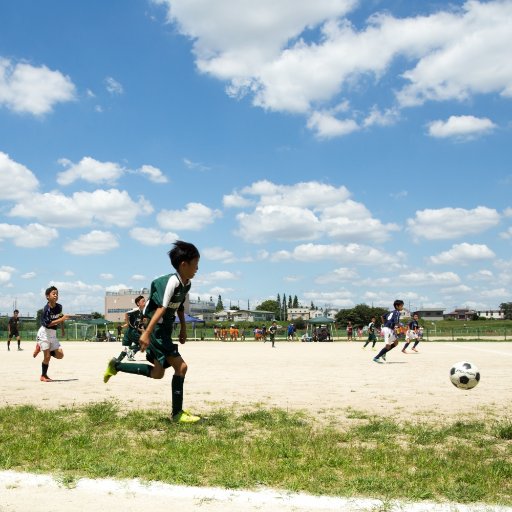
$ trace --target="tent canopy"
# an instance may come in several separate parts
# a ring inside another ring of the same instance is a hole
[[[317,317],[312,319],[306,320],[306,323],[316,325],[326,324],[330,324],[334,323],[334,319],[327,317],[323,316],[321,317]]]
[[[188,323],[205,323],[205,321],[195,317],[185,314],[185,322]],[[175,321],[175,323],[179,323],[180,321],[178,317],[179,316],[176,316]]]

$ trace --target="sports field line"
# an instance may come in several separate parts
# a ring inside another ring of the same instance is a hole
[[[446,345],[459,348],[463,348],[468,350],[472,350],[487,353],[492,353],[505,356],[512,357],[512,351],[508,352],[507,352],[496,350],[481,348],[476,347],[471,345],[467,345],[451,343],[446,343]]]
[[[172,504],[174,508],[180,508],[180,500],[194,500],[196,506],[200,506],[203,511],[207,512],[211,504],[216,511],[219,505],[223,511],[241,511],[248,512],[260,510],[292,510],[298,512],[315,511],[313,510],[356,512],[383,510],[396,512],[512,512],[512,507],[493,506],[482,504],[468,505],[452,503],[435,503],[429,502],[409,503],[393,500],[385,503],[379,499],[361,498],[341,498],[275,491],[270,489],[264,489],[257,491],[242,491],[214,488],[179,486],[156,482],[144,483],[137,479],[133,480],[95,479],[82,478],[67,486],[51,475],[41,475],[11,471],[2,471],[0,475],[0,497],[4,496],[3,502],[9,501],[9,489],[23,490],[30,494],[35,488],[43,488],[47,491],[52,490],[52,501],[58,499],[53,493],[58,490],[71,500],[72,493],[79,494],[82,500],[84,493],[89,493],[91,502],[101,511],[101,498],[114,495],[120,506],[123,498],[129,500],[135,498],[156,498],[162,503]]]

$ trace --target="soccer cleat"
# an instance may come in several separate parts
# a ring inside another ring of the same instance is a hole
[[[372,347],[372,351],[376,351],[377,349],[374,347]]]
[[[33,355],[34,358],[37,357],[37,356],[41,350],[39,343],[36,343],[36,346],[34,350]]]
[[[52,379],[50,378],[46,375],[41,375],[40,380],[42,382],[52,382]]]
[[[195,423],[201,420],[202,419],[198,416],[193,415],[189,412],[185,410],[183,410],[171,417],[173,422],[186,423]]]
[[[412,351],[417,352],[418,352],[418,350],[414,348],[412,348]]]
[[[117,374],[117,370],[115,366],[117,361],[116,358],[112,358],[109,362],[105,371],[103,379],[104,383],[107,383],[109,379],[113,376]]]
[[[402,353],[407,354],[409,353],[404,349],[402,349]]]
[[[373,361],[379,364],[383,364],[383,360],[382,362],[379,358],[375,357],[374,359],[373,357]]]
[[[381,357],[384,362],[386,362],[386,354],[383,354]]]
[[[18,348],[17,350],[19,351],[23,351],[23,349],[19,347]]]

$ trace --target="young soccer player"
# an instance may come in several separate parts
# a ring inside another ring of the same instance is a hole
[[[386,361],[386,354],[395,347],[397,346],[398,342],[395,332],[395,328],[400,322],[400,313],[404,306],[404,302],[402,300],[396,299],[393,304],[395,309],[382,317],[383,322],[382,331],[384,338],[385,345],[373,360],[375,362],[381,364]]]
[[[179,352],[178,347],[172,340],[172,335],[176,314],[180,322],[180,331],[178,339],[181,344],[186,343],[187,335],[184,308],[184,303],[191,286],[191,280],[197,272],[200,256],[198,249],[192,244],[177,240],[168,255],[176,273],[165,275],[156,279],[151,283],[150,292],[144,311],[144,316],[150,320],[138,341],[142,352],[146,351],[146,358],[152,365],[141,363],[123,363],[114,358],[110,360],[104,375],[104,383],[119,372],[136,374],[156,379],[162,379],[166,369],[172,367],[175,372],[172,379],[172,409],[171,420],[183,423],[195,423],[201,418],[183,410],[183,396],[184,380],[188,367]]]
[[[62,314],[62,305],[57,303],[58,297],[58,290],[55,286],[51,286],[44,291],[48,302],[43,309],[40,327],[37,334],[37,341],[33,356],[36,357],[43,350],[42,373],[40,379],[43,382],[50,382],[53,380],[48,377],[47,373],[51,357],[58,359],[62,359],[64,354],[56,335],[57,325],[63,326],[64,322],[69,319],[69,315]]]
[[[275,348],[275,337],[277,330],[277,325],[275,321],[274,320],[269,328],[269,334],[270,340],[272,344],[272,347]]]
[[[366,342],[363,347],[364,350],[370,342],[372,342],[372,350],[375,350],[375,346],[377,341],[375,330],[375,322],[376,318],[372,316],[371,321],[368,325],[368,338]]]
[[[8,333],[7,348],[9,352],[10,350],[11,339],[14,337],[17,341],[18,351],[22,351],[21,345],[21,341],[19,333],[19,312],[17,309],[13,311],[13,317],[9,318],[8,325]]]
[[[419,352],[416,348],[419,342],[419,317],[418,313],[413,313],[413,319],[409,322],[408,327],[406,334],[406,341],[402,350],[403,353],[408,353],[406,350],[410,344],[413,339],[415,342],[412,348],[413,352]]]
[[[136,307],[125,313],[125,323],[122,327],[127,327],[122,342],[123,349],[117,358],[120,363],[127,355],[129,360],[134,360],[134,355],[140,348],[139,339],[144,327],[143,311],[145,306],[145,298],[140,294],[135,300]]]

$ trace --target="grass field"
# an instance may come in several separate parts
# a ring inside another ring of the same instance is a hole
[[[255,489],[261,486],[331,496],[367,497],[390,500],[449,502],[512,505],[512,389],[510,378],[512,347],[509,343],[421,343],[421,354],[404,355],[397,349],[388,355],[389,365],[375,365],[371,360],[374,352],[361,349],[361,343],[319,344],[281,343],[273,350],[268,343],[212,343],[190,342],[180,350],[190,366],[185,389],[185,405],[207,417],[200,425],[183,427],[166,420],[170,404],[170,375],[161,381],[120,374],[105,386],[101,379],[106,360],[121,349],[118,343],[74,343],[64,345],[65,359],[51,362],[49,374],[58,381],[46,384],[37,381],[41,362],[33,359],[27,343],[25,351],[6,354],[9,363],[0,369],[4,389],[0,411],[0,469],[53,474],[70,486],[80,477],[139,478],[177,484],[226,487],[232,489]],[[479,365],[483,381],[472,391],[459,391],[448,382],[450,364],[467,359]]]

